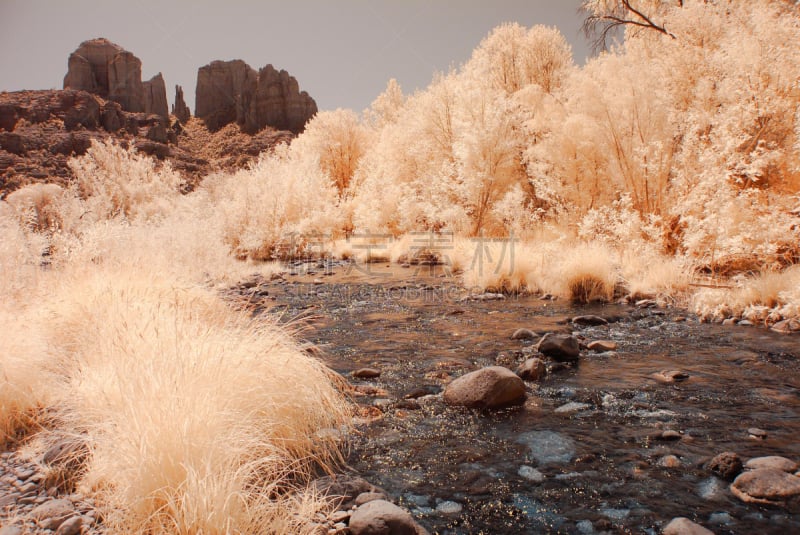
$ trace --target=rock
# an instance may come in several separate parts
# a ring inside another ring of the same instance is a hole
[[[615,351],[618,346],[616,342],[607,340],[598,340],[587,343],[587,349],[597,352],[602,352]]]
[[[588,409],[592,406],[586,403],[574,402],[569,402],[560,406],[553,411],[556,413],[561,413],[559,414],[576,412]]]
[[[68,71],[64,79],[64,90],[69,88],[86,91],[120,104],[123,110],[130,112],[142,112],[153,113],[167,119],[168,114],[165,84],[160,73],[148,82],[141,82],[141,61],[132,53],[104,38],[99,38],[83,42],[70,56],[68,62]]]
[[[564,464],[569,462],[575,456],[576,450],[575,443],[567,436],[551,431],[543,430],[545,431],[532,431],[520,434],[517,439],[517,442],[528,446],[531,455],[540,465],[553,464]]]
[[[782,320],[772,325],[771,330],[783,334],[791,334],[795,333],[800,332],[800,319],[791,318],[791,319]]]
[[[583,315],[572,318],[572,323],[579,325],[594,326],[607,325],[608,321],[604,318],[594,315]]]
[[[672,519],[662,532],[663,535],[714,535],[713,532],[694,522],[684,517],[679,517]]]
[[[739,456],[733,452],[723,452],[714,457],[706,464],[706,468],[713,473],[726,480],[731,481],[742,471],[743,465]]]
[[[676,370],[662,370],[662,371],[655,373],[651,375],[655,380],[662,383],[669,384],[686,381],[690,376],[688,373],[682,371]]]
[[[20,526],[12,525],[6,525],[0,529],[0,535],[23,535],[23,531]]]
[[[151,114],[155,114],[167,119],[169,118],[169,111],[166,94],[166,87],[164,79],[160,72],[148,81],[143,82],[144,96],[144,112]]]
[[[360,494],[356,497],[354,502],[356,506],[359,506],[374,500],[384,500],[388,499],[387,494],[380,492],[365,492]]]
[[[78,513],[72,503],[66,499],[54,499],[37,506],[31,511],[30,516],[41,528],[55,530],[68,518]]]
[[[305,92],[300,92],[297,80],[285,71],[278,71],[269,64],[257,72],[241,60],[215,61],[198,69],[195,116],[204,120],[209,130],[216,130],[230,123],[236,123],[249,133],[257,132],[267,126],[280,130],[288,130],[298,134],[303,131],[306,122],[317,112],[316,102]]]
[[[545,477],[540,471],[532,467],[527,465],[522,465],[518,471],[518,474],[522,477],[528,480],[536,483],[540,483],[544,481]]]
[[[733,326],[737,325],[738,321],[734,318],[726,318],[726,319],[722,321],[722,325],[725,326]]]
[[[351,514],[349,511],[343,511],[339,510],[341,511],[336,511],[329,516],[328,519],[329,521],[334,523],[343,522],[347,521],[350,518]]]
[[[568,362],[577,361],[580,353],[580,347],[577,339],[570,335],[558,335],[547,332],[542,338],[537,345],[536,349],[541,353],[554,359],[559,362]]]
[[[368,378],[375,378],[381,376],[381,371],[377,369],[373,368],[362,368],[357,370],[352,373],[353,377],[365,379]]]
[[[463,509],[462,505],[456,502],[452,501],[443,501],[437,505],[436,510],[439,514],[457,514],[461,513]]]
[[[682,464],[680,460],[677,456],[673,455],[667,455],[658,460],[658,466],[669,469],[678,468],[682,466]]]
[[[749,470],[764,469],[772,469],[790,473],[792,473],[798,470],[798,464],[784,457],[778,456],[766,456],[749,459],[745,464],[745,468]]]
[[[534,332],[528,329],[522,328],[518,328],[520,329],[515,330],[510,339],[517,340],[535,340],[539,336]]]
[[[524,383],[518,376],[506,368],[498,366],[491,366],[467,374],[451,382],[444,391],[444,400],[448,405],[462,406],[479,409],[496,409],[523,404],[526,397]]]
[[[535,381],[545,376],[547,371],[545,362],[538,358],[529,358],[517,368],[516,373],[522,380]]]
[[[375,500],[367,503],[357,508],[350,517],[349,527],[351,535],[418,535],[426,532],[414,520],[412,516],[405,510],[385,500]]]
[[[355,500],[361,495],[365,493],[378,493],[386,497],[386,493],[383,490],[360,477],[348,474],[340,474],[335,476],[324,476],[313,481],[311,485],[313,489],[320,494],[330,497],[335,497],[340,499],[339,508],[347,510],[355,504]]]
[[[731,492],[739,499],[748,503],[783,505],[788,501],[800,498],[800,477],[772,468],[761,468],[745,471],[736,478],[730,487]]]
[[[191,116],[190,108],[185,103],[183,91],[181,85],[175,85],[175,97],[173,105],[172,112],[180,122],[184,124],[188,122]]]
[[[58,528],[55,535],[77,535],[81,533],[83,521],[81,515],[75,515],[62,523]]]
[[[752,427],[747,429],[748,435],[752,438],[759,439],[763,440],[767,438],[768,434],[765,430],[756,427]]]

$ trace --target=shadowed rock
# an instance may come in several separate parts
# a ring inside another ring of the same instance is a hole
[[[297,133],[302,131],[306,123],[317,111],[316,102],[305,92],[300,92],[298,81],[283,70],[279,71],[269,64],[257,72],[241,60],[215,61],[198,69],[195,115],[203,120],[210,130],[217,130],[228,124],[237,123],[245,132],[254,133],[267,126],[281,130],[287,130]]]
[[[189,108],[185,103],[183,91],[181,85],[175,85],[175,98],[172,110],[172,112],[181,123],[187,123],[192,115]]]
[[[132,53],[104,38],[98,38],[83,42],[70,56],[68,62],[68,70],[63,83],[64,89],[83,90],[120,104],[125,111],[152,113],[167,118],[168,113],[165,84],[160,73],[147,82],[141,82],[141,61]]]

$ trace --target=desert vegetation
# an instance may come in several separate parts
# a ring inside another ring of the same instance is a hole
[[[214,173],[185,194],[179,172],[113,142],[95,142],[87,154],[70,162],[75,179],[70,186],[32,185],[16,191],[0,203],[1,320],[7,332],[0,340],[0,438],[7,440],[37,429],[44,445],[62,435],[85,444],[92,456],[73,483],[95,494],[115,532],[208,533],[302,531],[326,501],[305,489],[312,476],[335,465],[339,446],[326,431],[349,423],[348,407],[331,374],[272,320],[253,320],[221,300],[220,290],[256,272],[271,273],[274,261],[311,254],[357,256],[351,240],[391,239],[386,260],[407,259],[418,234],[452,236],[445,248],[427,250],[450,263],[465,286],[513,292],[541,292],[582,301],[651,297],[677,301],[709,320],[736,317],[770,323],[800,315],[800,138],[800,18],[796,5],[776,0],[640,2],[648,23],[625,19],[625,2],[587,1],[584,5],[598,35],[609,37],[609,20],[624,36],[582,66],[575,65],[568,42],[554,28],[505,24],[493,30],[460,68],[436,75],[429,87],[407,96],[393,79],[367,111],[321,111],[292,143],[264,153],[243,171]],[[476,250],[487,259],[476,266]]]

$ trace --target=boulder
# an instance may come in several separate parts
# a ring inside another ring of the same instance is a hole
[[[498,366],[491,366],[467,374],[451,382],[446,388],[443,396],[446,403],[450,405],[481,409],[497,409],[524,404],[526,397],[524,383],[518,376],[506,368]]]
[[[184,124],[188,122],[191,116],[190,108],[185,103],[183,91],[181,85],[175,85],[175,98],[172,110],[172,112],[180,122]]]
[[[684,517],[677,517],[672,520],[664,529],[662,532],[663,535],[714,535],[713,532],[694,522]]]
[[[549,333],[543,336],[536,348],[539,352],[559,362],[564,362],[577,361],[580,353],[580,346],[578,341],[574,336],[568,335],[560,335]]]
[[[279,71],[269,64],[257,72],[241,60],[215,61],[198,69],[195,115],[203,120],[210,130],[217,130],[228,124],[235,123],[248,133],[254,133],[268,126],[280,130],[286,130],[301,133],[306,123],[317,111],[316,102],[305,92],[300,92],[298,81],[284,70]]]
[[[767,468],[792,473],[798,470],[798,464],[791,460],[781,456],[766,456],[749,459],[745,465],[745,469],[752,470]]]
[[[742,471],[743,467],[742,461],[736,453],[732,452],[724,452],[717,455],[706,464],[706,468],[723,479],[731,481]]]
[[[800,477],[772,468],[757,468],[759,469],[745,471],[737,477],[731,485],[730,490],[736,497],[745,502],[750,503],[778,505],[784,505],[789,501],[794,501],[800,499]]]
[[[517,376],[524,380],[535,381],[545,376],[546,374],[546,366],[544,361],[538,358],[529,358],[519,366],[516,371]]]
[[[149,114],[155,114],[167,119],[169,118],[169,111],[166,94],[166,87],[164,79],[160,72],[148,81],[143,82],[144,92],[144,111]]]
[[[353,535],[421,535],[427,532],[415,522],[409,512],[385,500],[373,500],[358,507],[351,515],[349,525],[349,532]]]

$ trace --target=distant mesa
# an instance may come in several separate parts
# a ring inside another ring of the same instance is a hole
[[[98,38],[83,42],[68,58],[68,71],[64,79],[64,89],[82,90],[98,95],[104,99],[119,103],[124,111],[133,112],[141,112],[159,115],[165,118],[169,117],[165,82],[160,72],[150,80],[143,82],[141,78],[141,61],[132,53],[104,38]]]
[[[200,68],[197,76],[195,116],[203,120],[209,130],[217,130],[228,124],[237,123],[246,133],[254,133],[268,126],[280,130],[287,130],[297,134],[303,131],[306,122],[318,112],[316,102],[304,91],[300,92],[297,80],[284,70],[277,71],[271,64],[266,66],[257,72],[242,60],[215,61]]]

